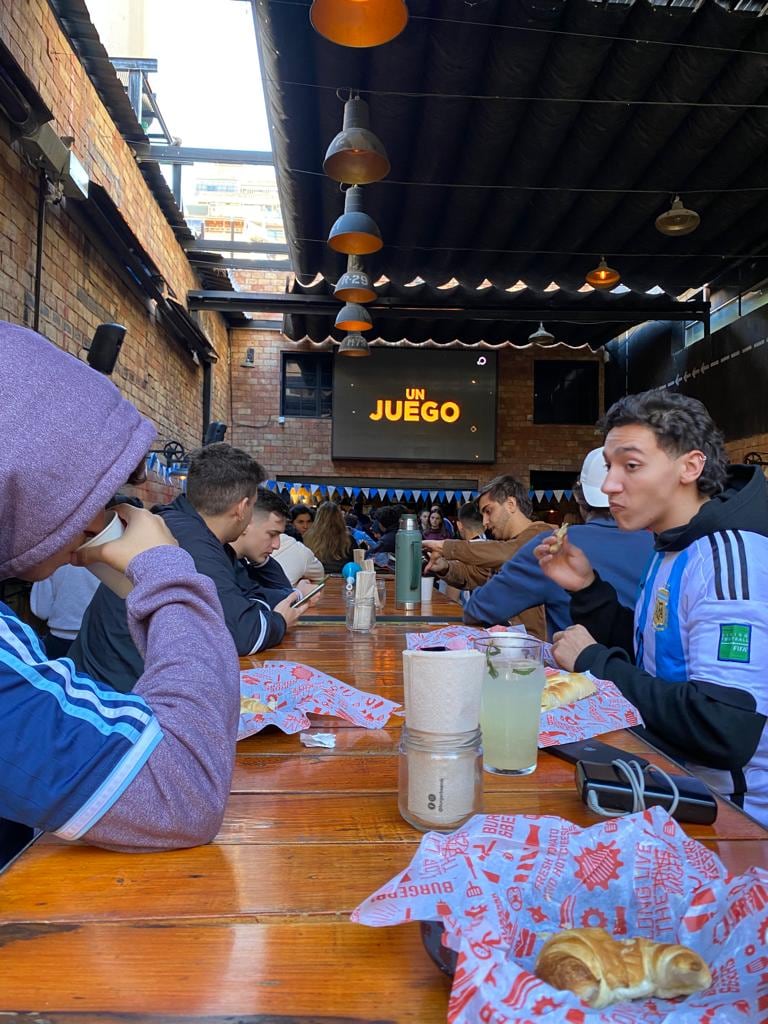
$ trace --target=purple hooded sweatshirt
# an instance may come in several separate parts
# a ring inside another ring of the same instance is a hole
[[[122,694],[77,672],[69,659],[49,660],[32,630],[0,603],[0,816],[104,847],[127,850],[171,849],[210,841],[219,829],[230,787],[239,710],[239,665],[212,581],[196,573],[191,557],[179,547],[159,546],[136,556],[125,570],[135,587],[126,601],[131,634],[145,660],[145,671],[132,694]],[[4,442],[0,450],[0,578],[23,575],[77,538],[142,460],[156,432],[109,380],[30,330],[0,321],[0,428]]]

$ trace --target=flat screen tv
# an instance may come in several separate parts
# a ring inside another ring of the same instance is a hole
[[[390,349],[373,347],[369,358],[353,358],[336,355],[334,361],[332,453],[333,459],[355,459],[429,462],[434,461],[489,463],[495,461],[497,368],[495,353],[481,350],[467,351],[428,349]]]

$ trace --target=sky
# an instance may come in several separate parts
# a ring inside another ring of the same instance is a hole
[[[160,109],[172,135],[180,138],[184,146],[266,150],[271,149],[260,74],[256,41],[250,3],[239,0],[145,0],[146,22],[146,53],[117,53],[129,16],[130,0],[86,0],[89,12],[111,57],[142,56],[158,58],[158,72],[149,76]]]

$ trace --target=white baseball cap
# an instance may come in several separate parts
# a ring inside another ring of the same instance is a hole
[[[597,508],[604,508],[609,506],[609,497],[601,491],[601,487],[605,480],[608,471],[604,460],[603,447],[599,447],[589,452],[582,465],[579,480],[586,502],[591,506]]]

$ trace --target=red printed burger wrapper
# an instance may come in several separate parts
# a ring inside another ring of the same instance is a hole
[[[381,696],[362,691],[307,665],[281,661],[270,661],[240,673],[241,712],[238,733],[238,741],[259,731],[268,725],[275,725],[285,733],[294,734],[310,727],[309,714],[336,716],[364,728],[376,729],[384,726],[392,713],[402,706]]]
[[[409,867],[367,899],[353,912],[351,920],[374,927],[418,920],[441,921],[445,929],[444,942],[459,953],[447,1017],[450,1024],[526,1024],[543,1019],[556,1024],[752,1024],[768,1020],[768,871],[758,868],[732,878],[716,855],[687,835],[660,807],[645,812],[600,823],[585,829],[557,817],[478,815],[452,834],[427,833]],[[681,943],[696,951],[709,966],[714,980],[710,989],[679,1000],[649,999],[626,1001],[601,1010],[589,1008],[572,993],[554,989],[532,973],[540,947],[551,935],[572,927],[603,927],[616,938],[643,936],[662,942]]]

